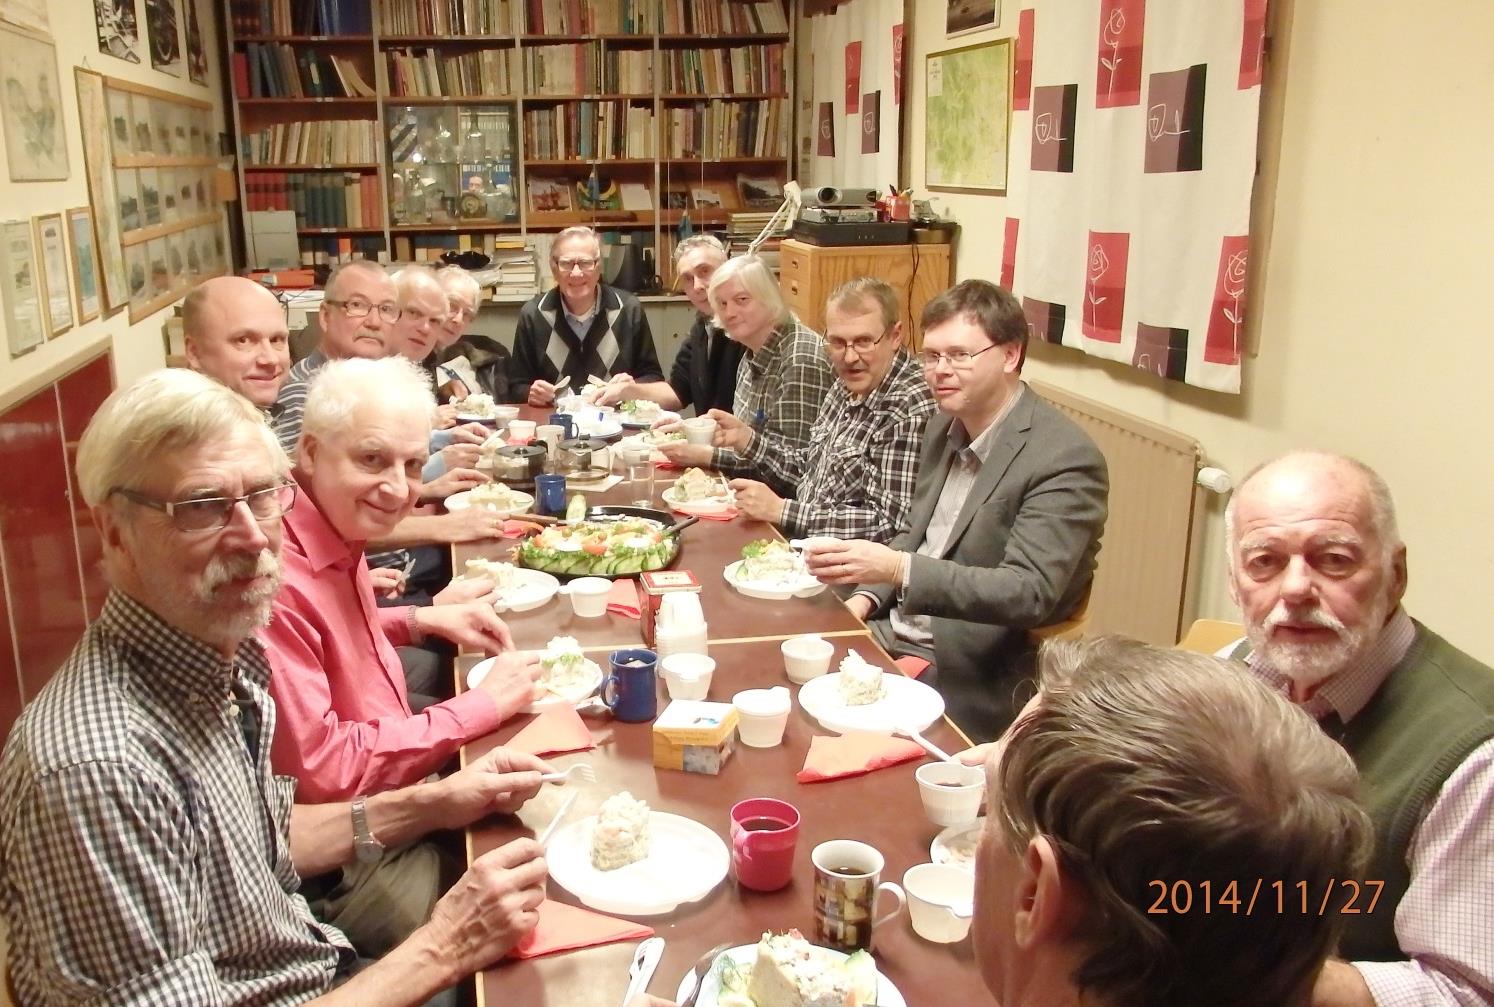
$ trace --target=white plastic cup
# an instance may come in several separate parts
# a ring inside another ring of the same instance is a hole
[[[694,417],[681,421],[681,428],[685,434],[686,444],[712,446],[715,431],[717,427],[717,421],[710,417]]]
[[[952,943],[962,940],[970,931],[974,892],[974,873],[950,865],[926,863],[914,866],[904,873],[902,882],[914,931],[922,938],[934,943]]]
[[[494,407],[494,419],[499,428],[504,428],[516,420],[520,412],[520,407],[516,405],[498,405]]]
[[[693,653],[676,653],[663,658],[661,666],[670,699],[693,700],[703,700],[707,698],[716,664],[715,660],[707,656]]]
[[[802,684],[827,673],[834,651],[834,644],[816,635],[811,634],[792,637],[782,642],[781,647],[787,676],[793,683]]]
[[[557,453],[559,442],[563,438],[564,428],[555,424],[538,425],[535,432],[535,437],[546,445],[548,454],[553,457]]]
[[[517,440],[525,442],[531,441],[535,436],[537,425],[535,421],[514,419],[508,425],[507,430],[510,440]]]
[[[575,615],[584,618],[595,618],[605,615],[607,608],[607,599],[613,586],[611,580],[595,577],[582,577],[570,582],[565,589],[570,598]]]
[[[942,827],[963,824],[973,821],[978,817],[984,795],[985,775],[983,768],[947,762],[921,764],[915,772],[925,813],[931,822]]]
[[[781,744],[792,703],[787,688],[782,686],[769,689],[756,689],[735,693],[733,703],[739,714],[738,733],[743,746],[759,748],[771,748]]]

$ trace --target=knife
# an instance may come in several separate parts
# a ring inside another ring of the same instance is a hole
[[[632,963],[629,969],[630,981],[623,1001],[624,1007],[637,995],[646,991],[657,967],[665,947],[665,940],[660,937],[650,937],[639,944]]]

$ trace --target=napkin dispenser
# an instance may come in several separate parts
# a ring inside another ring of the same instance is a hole
[[[653,648],[661,659],[670,655],[684,653],[707,654],[707,628],[698,593],[680,591],[662,595],[655,620]]]
[[[739,715],[732,704],[694,700],[675,700],[670,702],[654,723],[652,730],[653,760],[654,767],[714,775],[719,774],[735,748],[735,735]]]
[[[693,573],[687,570],[660,570],[641,573],[638,580],[641,588],[640,609],[641,631],[644,642],[651,648],[656,647],[658,618],[664,596],[676,592],[692,592],[698,595],[701,590],[701,584]],[[698,652],[705,653],[703,640]],[[702,622],[701,634],[703,638],[705,628]]]

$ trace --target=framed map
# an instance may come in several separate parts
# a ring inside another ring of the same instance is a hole
[[[930,54],[926,58],[925,119],[925,184],[930,189],[963,190],[1004,194],[1006,189],[1011,103],[1011,39],[1001,40]]]

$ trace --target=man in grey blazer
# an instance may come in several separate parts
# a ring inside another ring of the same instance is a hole
[[[1028,331],[1020,304],[1007,290],[982,280],[966,280],[928,303],[922,315],[924,374],[940,408],[924,433],[917,488],[907,525],[888,547],[859,539],[814,547],[807,559],[811,572],[827,583],[859,586],[847,603],[893,655],[918,657],[933,663],[923,678],[943,693],[951,718],[976,742],[997,738],[1025,703],[1032,653],[1025,631],[1066,619],[1080,604],[1091,583],[1107,511],[1108,479],[1104,458],[1087,434],[1020,381]]]

